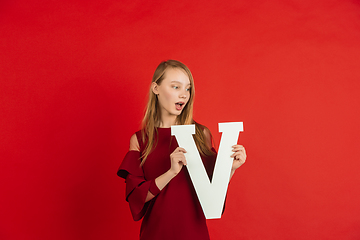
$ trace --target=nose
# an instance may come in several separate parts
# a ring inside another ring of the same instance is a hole
[[[188,91],[184,90],[180,93],[180,98],[182,98],[186,99],[187,97],[187,92]]]

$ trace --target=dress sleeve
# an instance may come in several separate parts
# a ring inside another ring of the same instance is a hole
[[[140,220],[144,215],[150,202],[151,201],[145,202],[147,195],[149,191],[155,196],[161,192],[155,183],[155,179],[150,180],[146,180],[144,176],[142,168],[140,166],[140,152],[136,151],[129,151],[124,158],[118,170],[117,175],[125,179],[126,185],[126,201],[128,201],[133,218],[136,221]]]

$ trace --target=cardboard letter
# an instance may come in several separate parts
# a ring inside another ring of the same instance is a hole
[[[240,132],[243,131],[243,122],[234,122],[232,123],[219,123],[219,130],[222,134],[214,170],[212,180],[212,182],[210,182],[196,145],[192,136],[195,132],[195,125],[181,125],[171,126],[171,134],[175,136],[179,146],[184,148],[187,152],[185,156],[187,160],[187,168],[194,187],[206,218],[207,219],[221,218],[224,203],[230,177],[231,169],[233,160],[230,156],[233,154],[232,150],[232,146],[237,144],[238,137]]]

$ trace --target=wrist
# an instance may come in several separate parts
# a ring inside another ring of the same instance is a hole
[[[172,179],[172,178],[176,176],[170,168],[169,170],[160,176],[155,179],[155,183],[159,190],[162,190]]]
[[[166,173],[166,175],[167,175],[172,178],[176,176],[177,174],[175,171],[170,168]]]

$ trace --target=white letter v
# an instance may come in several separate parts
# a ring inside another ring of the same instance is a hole
[[[181,125],[171,126],[171,134],[175,136],[179,146],[184,148],[187,152],[185,156],[187,160],[187,168],[204,213],[206,219],[221,218],[222,211],[228,186],[233,159],[230,157],[232,154],[232,146],[237,144],[240,131],[243,131],[243,122],[234,122],[232,123],[219,123],[219,130],[222,134],[217,156],[211,184],[210,182],[196,145],[192,136],[195,132],[195,125]]]

